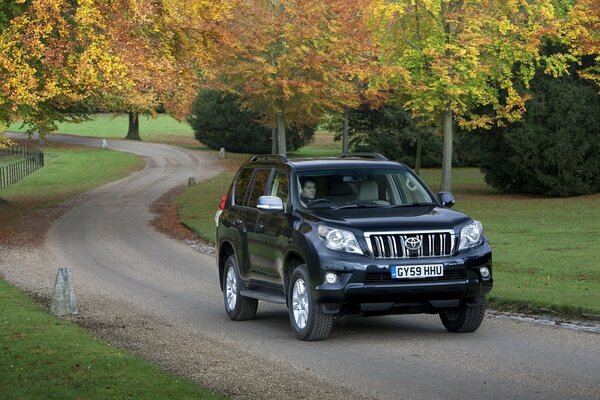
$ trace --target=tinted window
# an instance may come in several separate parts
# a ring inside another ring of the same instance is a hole
[[[247,190],[249,186],[251,177],[252,177],[252,172],[255,170],[251,168],[246,168],[239,173],[236,180],[232,204],[243,205],[243,201]]]
[[[258,198],[263,195],[264,195],[270,173],[271,173],[271,169],[261,169],[256,172],[253,186],[252,191],[248,200],[247,205],[250,207],[257,207]]]
[[[267,195],[276,196],[282,199],[284,206],[284,210],[287,211],[287,206],[289,195],[289,187],[288,176],[282,171],[276,169]]]

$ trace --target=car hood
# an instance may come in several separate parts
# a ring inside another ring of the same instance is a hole
[[[471,221],[470,217],[463,213],[445,208],[430,206],[415,206],[411,207],[391,208],[355,208],[339,210],[324,209],[310,210],[309,214],[314,222],[320,221],[332,226],[343,228],[357,229],[366,232],[391,231],[421,231],[449,229],[464,225]]]

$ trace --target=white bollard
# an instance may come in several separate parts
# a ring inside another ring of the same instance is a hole
[[[59,268],[56,278],[51,304],[51,314],[58,316],[64,316],[78,314],[76,299],[71,270],[70,268]]]
[[[221,147],[219,152],[218,159],[221,160],[222,160],[226,158],[225,153],[225,148],[223,147]]]
[[[107,139],[102,139],[102,149],[106,149],[108,148],[108,144],[106,140]]]

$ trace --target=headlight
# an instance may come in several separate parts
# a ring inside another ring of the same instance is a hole
[[[363,254],[361,249],[355,236],[352,232],[346,230],[328,227],[322,224],[318,224],[318,232],[319,236],[324,243],[326,247],[333,250],[349,252],[350,253]]]
[[[483,228],[481,223],[477,221],[472,221],[474,222],[462,228],[460,234],[460,242],[458,250],[459,251],[477,246],[481,241],[483,232]]]

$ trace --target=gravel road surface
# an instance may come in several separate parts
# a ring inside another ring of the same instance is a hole
[[[600,334],[576,331],[488,316],[479,330],[472,334],[451,334],[444,329],[437,316],[346,317],[337,321],[328,341],[307,343],[296,340],[292,334],[285,307],[260,302],[257,317],[254,321],[235,322],[228,319],[224,311],[214,258],[198,252],[188,245],[157,232],[150,224],[154,216],[148,207],[171,188],[185,184],[192,175],[198,182],[220,172],[211,155],[165,145],[109,140],[109,148],[141,155],[146,160],[147,168],[127,178],[92,191],[70,205],[68,210],[51,226],[43,247],[25,250],[3,248],[0,252],[0,271],[6,279],[27,290],[44,295],[49,295],[58,267],[72,267],[80,309],[77,321],[102,338],[155,362],[167,370],[189,377],[204,386],[236,399],[363,398],[396,399],[600,399]],[[100,147],[100,140],[57,135],[54,140]],[[215,192],[215,206],[221,194]]]

